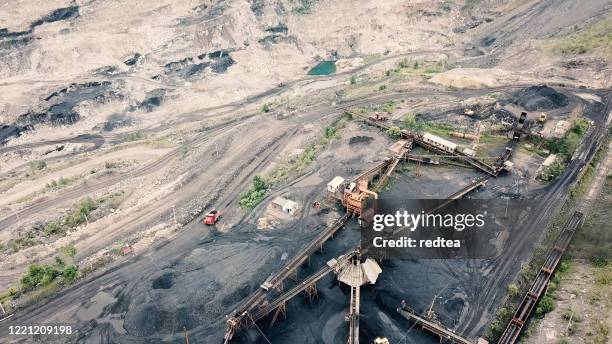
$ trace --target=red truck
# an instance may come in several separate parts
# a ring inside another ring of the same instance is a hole
[[[218,221],[221,216],[221,212],[217,210],[212,210],[208,213],[207,213],[203,221],[204,224],[209,225],[214,225]]]

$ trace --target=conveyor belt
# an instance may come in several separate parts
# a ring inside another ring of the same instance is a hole
[[[440,337],[440,341],[447,340],[453,343],[460,344],[474,344],[474,343],[450,330],[437,323],[428,320],[417,315],[413,312],[409,310],[401,308],[397,308],[397,312],[405,318],[410,321],[414,322],[422,327],[422,329],[427,330],[431,332]]]
[[[585,216],[579,212],[575,212],[566,224],[563,230],[555,242],[553,247],[547,256],[542,267],[536,276],[531,287],[524,297],[522,301],[497,344],[512,344],[516,342],[524,326],[536,304],[539,299],[544,292],[549,281],[564,253],[568,247],[577,229],[581,226]]]

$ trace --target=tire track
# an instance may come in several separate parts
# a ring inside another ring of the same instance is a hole
[[[43,211],[50,207],[58,205],[68,201],[76,199],[116,184],[126,179],[137,178],[157,171],[178,155],[180,152],[180,148],[176,148],[163,156],[159,159],[137,170],[118,175],[91,185],[84,185],[60,194],[56,197],[39,201],[0,220],[0,229],[5,229],[19,222],[20,218],[24,218]],[[195,145],[200,144],[215,136],[231,129],[242,122],[238,122],[221,126],[210,131],[191,141],[188,145]]]

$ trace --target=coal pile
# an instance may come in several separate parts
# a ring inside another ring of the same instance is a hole
[[[133,123],[132,119],[128,117],[123,114],[112,114],[103,125],[102,128],[105,131],[111,131],[117,128],[129,126]]]
[[[158,320],[159,309],[154,304],[148,303],[142,303],[136,306],[131,311],[126,314],[124,321],[124,328],[131,334],[135,336],[149,336],[155,333]]]
[[[141,62],[144,57],[139,53],[135,53],[133,56],[125,60],[124,63],[125,65],[132,66],[136,65]]]
[[[151,112],[157,107],[158,107],[163,103],[165,95],[165,89],[157,89],[147,93],[145,99],[137,104],[136,106],[131,106],[128,111],[142,110],[147,112]]]
[[[465,48],[464,53],[467,57],[475,57],[484,55],[484,52],[480,49],[474,46],[469,47]]]
[[[229,53],[225,53],[227,54],[221,54],[217,57],[208,55],[212,60],[211,66],[211,70],[216,73],[222,73],[226,72],[228,68],[234,64],[235,64],[235,60],[233,60]]]
[[[284,24],[278,24],[278,25],[271,27],[265,29],[266,32],[275,33],[280,33],[287,34],[288,32],[288,27]]]
[[[33,126],[37,124],[66,125],[75,124],[80,118],[80,114],[74,109],[80,104],[85,101],[93,101],[99,103],[103,103],[110,99],[115,99],[123,97],[111,88],[112,83],[107,80],[102,82],[89,82],[81,84],[73,84],[58,91],[54,92],[44,99],[45,104],[43,104],[37,109],[31,110],[19,116],[17,120],[16,125],[23,127]]]
[[[18,137],[22,131],[26,129],[11,125],[0,125],[0,144],[4,144],[5,143],[12,137]]]
[[[74,83],[66,87],[52,93],[43,99],[41,104],[25,113],[20,115],[13,124],[0,124],[0,144],[6,143],[10,138],[19,136],[24,131],[33,130],[37,124],[63,125],[68,125],[76,123],[80,118],[79,113],[74,109],[81,103],[87,101],[92,101],[96,103],[104,103],[112,99],[123,99],[122,95],[112,88],[112,83],[108,81],[99,82],[95,81],[79,84]]]
[[[265,5],[264,0],[253,0],[250,7],[251,11],[256,15],[254,16],[262,16],[264,13],[264,9]]]
[[[176,78],[182,79],[189,80],[197,79],[201,77],[205,69],[210,63],[208,62],[196,63],[192,57],[187,57],[180,60],[167,63],[164,67],[164,71],[160,74],[153,76],[153,80],[159,80],[165,77]],[[137,61],[133,61],[130,59],[126,63],[138,63]],[[134,59],[140,59],[135,56]]]
[[[532,86],[517,92],[514,96],[511,102],[515,104],[519,105],[529,111],[554,109],[563,107],[568,105],[569,103],[567,96],[558,92],[552,88],[545,85],[538,86]]]
[[[119,72],[116,66],[110,65],[108,66],[100,67],[94,71],[94,74],[102,76],[113,76],[117,74]]]
[[[40,26],[46,23],[51,23],[59,21],[72,19],[78,17],[79,13],[79,6],[71,6],[57,9],[31,23],[28,30],[13,32],[5,28],[0,28],[0,49],[10,49],[25,45],[32,41],[31,35],[36,27]]]
[[[258,42],[267,48],[270,48],[272,45],[277,44],[283,43],[292,44],[297,44],[297,38],[294,36],[289,36],[282,34],[271,34],[273,35],[268,35],[258,40]]]
[[[354,136],[349,139],[349,145],[362,144],[369,144],[373,139],[372,137],[366,136]]]
[[[163,73],[153,76],[153,80],[159,80],[163,78],[177,78],[187,80],[193,80],[203,78],[207,69],[215,73],[222,73],[226,72],[228,68],[236,63],[230,55],[230,52],[234,51],[234,49],[225,49],[201,54],[196,57],[186,57],[180,60],[167,63],[164,67]]]
[[[170,272],[167,272],[155,279],[152,283],[152,288],[155,289],[170,289],[172,286],[174,282],[174,273]]]

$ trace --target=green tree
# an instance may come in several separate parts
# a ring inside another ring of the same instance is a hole
[[[268,187],[266,182],[261,176],[257,175],[258,176],[255,176],[252,183],[255,190],[264,190]]]

